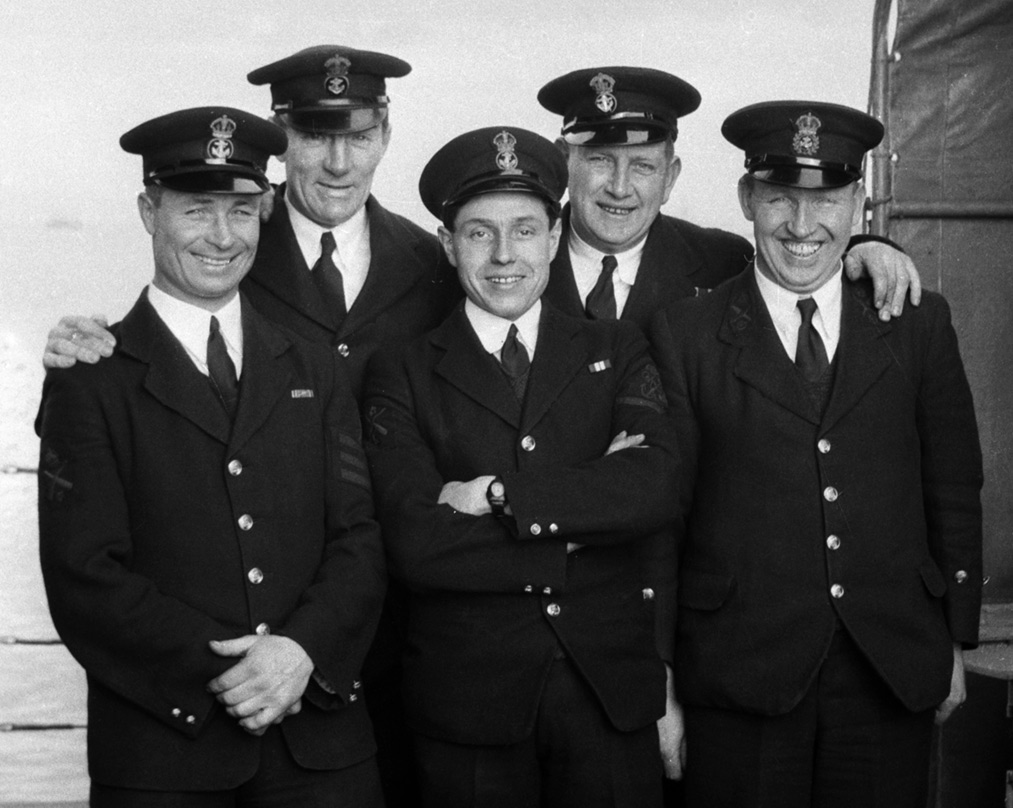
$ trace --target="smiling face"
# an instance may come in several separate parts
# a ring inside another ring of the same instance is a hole
[[[365,203],[370,193],[374,174],[389,144],[390,130],[387,125],[378,125],[365,131],[352,133],[310,133],[286,127],[289,140],[286,153],[279,158],[286,166],[286,195],[296,209],[314,222],[325,228],[332,228],[350,219]]]
[[[643,145],[595,146],[568,146],[569,198],[571,209],[571,223],[578,236],[594,248],[607,253],[621,252],[635,245],[644,238],[663,205],[668,199],[681,168],[681,163],[673,152],[673,146],[671,142]]]
[[[551,225],[545,202],[533,195],[520,192],[501,192],[476,196],[464,203],[456,215],[453,231],[440,226],[439,237],[451,263],[456,267],[461,284],[469,300],[484,310],[508,320],[515,320],[526,312],[540,297],[548,281],[550,264],[558,248],[561,222]]]
[[[744,215],[753,224],[758,270],[783,288],[800,294],[812,292],[819,288],[834,274],[845,251],[854,227],[860,222],[864,197],[864,186],[859,182],[837,188],[807,188],[766,183],[746,176],[739,182],[739,199]]]
[[[138,208],[146,230],[152,237],[155,268],[154,285],[173,297],[214,312],[234,297],[239,283],[252,266],[259,238],[260,195],[181,192],[159,187],[139,195]]]

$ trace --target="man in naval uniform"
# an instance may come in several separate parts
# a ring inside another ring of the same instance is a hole
[[[41,561],[52,617],[61,637],[88,674],[88,750],[92,806],[382,805],[371,724],[361,697],[360,670],[374,632],[385,587],[385,565],[360,438],[359,418],[342,363],[328,350],[275,329],[238,291],[257,250],[266,161],[286,148],[285,133],[272,123],[230,107],[205,107],[172,113],[142,124],[120,138],[125,151],[142,155],[145,187],[137,206],[153,246],[155,277],[123,321],[112,327],[117,347],[109,359],[47,374],[38,424],[41,437],[39,500]]]
[[[876,315],[871,282],[845,278],[841,258],[863,209],[862,158],[883,136],[883,126],[871,116],[846,107],[818,102],[769,102],[743,108],[724,121],[723,135],[745,152],[747,173],[739,182],[739,202],[756,240],[756,263],[703,298],[681,301],[656,316],[651,338],[679,435],[685,520],[680,543],[675,693],[686,709],[686,798],[689,805],[794,808],[849,806],[921,808],[925,806],[933,719],[940,724],[965,698],[962,651],[977,643],[981,586],[981,455],[972,401],[945,299],[926,291],[920,306],[885,324]]]
[[[558,144],[569,161],[569,204],[564,208],[562,247],[554,260],[546,297],[565,313],[598,319],[619,318],[630,320],[646,331],[655,312],[676,300],[699,295],[740,272],[753,257],[752,246],[742,237],[659,213],[669,198],[682,166],[675,149],[679,119],[698,109],[701,94],[686,81],[660,70],[636,67],[608,66],[577,70],[550,81],[537,94],[542,106],[564,118]],[[892,245],[856,238],[845,265],[852,278],[867,272],[874,281],[877,305],[884,319],[900,314],[910,281],[913,303],[919,302],[919,279],[910,260]]]
[[[371,194],[371,183],[392,135],[386,79],[406,76],[411,65],[391,55],[321,44],[252,71],[247,78],[256,85],[270,84],[274,120],[287,131],[289,147],[282,157],[287,179],[275,195],[273,211],[263,226],[256,261],[240,287],[252,305],[264,316],[309,340],[329,346],[343,361],[354,395],[358,398],[367,361],[379,345],[401,343],[438,325],[461,297],[461,289],[434,236],[381,206]],[[399,698],[399,623],[403,621],[398,591],[391,590],[364,675],[379,748],[379,759],[388,808],[412,804],[410,768]],[[77,359],[93,362],[110,352],[115,341],[98,323],[83,317],[65,317],[50,333],[44,360],[48,367],[67,367]]]
[[[436,808],[462,806],[647,807],[661,804],[662,765],[656,723],[666,712],[666,671],[656,643],[659,624],[666,616],[643,559],[670,545],[676,453],[659,381],[640,330],[625,322],[594,322],[561,314],[543,299],[550,263],[559,242],[558,201],[566,185],[565,161],[549,140],[514,127],[492,127],[460,135],[441,148],[424,169],[419,186],[426,207],[443,222],[438,234],[468,298],[441,326],[397,352],[378,352],[367,376],[365,400],[370,463],[392,576],[405,582],[411,593],[405,661],[406,710],[415,741],[424,804]]]

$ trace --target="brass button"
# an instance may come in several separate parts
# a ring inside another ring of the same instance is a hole
[[[958,570],[954,575],[954,579],[959,585],[965,582],[968,576],[967,572],[964,570]]]
[[[653,589],[649,587],[643,589],[642,594],[644,600],[653,600],[655,596],[655,593]]]
[[[526,585],[524,588],[524,592],[527,593],[532,593],[533,591],[533,586],[531,585]]]
[[[550,533],[553,534],[557,534],[559,530],[559,529],[558,525],[554,523],[550,523],[549,528]]]
[[[827,537],[826,542],[827,547],[831,550],[837,550],[840,546],[840,540],[838,536],[834,534],[832,534]]]
[[[230,461],[227,467],[229,473],[233,476],[238,476],[242,473],[243,469],[243,465],[238,459],[234,459]]]
[[[261,622],[263,623],[258,624],[255,630],[255,633],[260,636],[266,636],[270,634],[270,628],[267,623]]]
[[[262,582],[264,578],[264,574],[262,572],[259,568],[253,567],[248,573],[248,580],[253,584],[258,584]]]
[[[188,715],[185,720],[188,725],[193,725],[196,723],[196,719],[194,715]]]
[[[253,527],[254,521],[252,517],[248,514],[243,514],[238,520],[238,526],[244,531],[248,531]]]
[[[529,452],[533,451],[536,447],[536,440],[530,435],[526,435],[521,441],[521,446],[523,450]]]
[[[831,450],[831,442],[825,438],[819,440],[817,446],[820,453],[825,454],[829,453]]]
[[[540,525],[535,523],[530,526],[530,533],[535,536],[540,535],[542,529]]]
[[[171,713],[172,717],[177,718],[181,717],[181,710],[178,708],[174,708]]]
[[[561,611],[561,607],[555,603],[551,603],[546,607],[546,611],[549,616],[554,617],[558,616]]]
[[[844,595],[844,589],[842,585],[838,584],[831,585],[830,591],[833,598],[838,599],[842,598]]]
[[[546,595],[551,595],[552,591],[551,587],[547,586],[543,588],[543,594]]]
[[[342,357],[347,358],[350,353],[350,349],[348,345],[344,343],[342,343],[337,346],[337,351]]]
[[[834,502],[839,498],[839,493],[837,489],[833,486],[829,486],[824,489],[823,495],[827,502]]]

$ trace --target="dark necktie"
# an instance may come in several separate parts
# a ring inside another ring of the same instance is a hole
[[[797,367],[807,381],[814,382],[820,379],[829,366],[829,360],[822,340],[811,320],[818,306],[813,298],[798,299],[797,306],[801,314],[802,320],[799,327],[795,363]]]
[[[526,349],[517,338],[518,330],[515,324],[511,324],[507,337],[501,350],[501,357],[500,361],[504,371],[509,378],[511,385],[518,400],[523,400],[530,368],[530,360]]]
[[[211,384],[230,417],[234,417],[238,396],[238,386],[235,366],[228,354],[224,339],[221,334],[219,322],[213,315],[210,319],[210,327],[207,348],[207,363]]]
[[[313,278],[329,311],[339,328],[347,313],[343,284],[343,279],[340,271],[333,261],[333,253],[336,248],[334,236],[330,231],[324,231],[321,236],[321,255],[312,270]]]
[[[599,320],[615,320],[617,316],[617,308],[612,277],[618,263],[615,255],[604,255],[602,261],[602,268],[595,285],[587,297],[585,304],[585,311],[589,318]]]

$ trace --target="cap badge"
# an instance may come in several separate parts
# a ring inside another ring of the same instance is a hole
[[[611,113],[616,110],[617,103],[617,99],[612,93],[615,83],[615,79],[607,74],[599,73],[593,77],[589,83],[597,94],[595,104],[598,109],[605,113]]]
[[[347,74],[351,64],[349,59],[339,54],[335,54],[325,62],[324,66],[327,72],[327,77],[325,81],[325,87],[332,95],[339,96],[343,94],[347,91],[349,84]]]
[[[210,127],[213,137],[208,141],[206,149],[208,157],[211,161],[222,163],[226,162],[234,154],[234,146],[231,139],[237,127],[237,123],[226,115],[223,115],[211,122]]]
[[[508,172],[516,170],[518,165],[518,158],[515,152],[516,138],[513,134],[506,130],[502,130],[493,140],[493,144],[497,147],[496,163],[500,170]]]
[[[796,154],[811,157],[818,153],[820,146],[820,142],[817,132],[822,125],[821,121],[810,112],[799,117],[795,123],[796,132],[793,138],[793,148]]]

